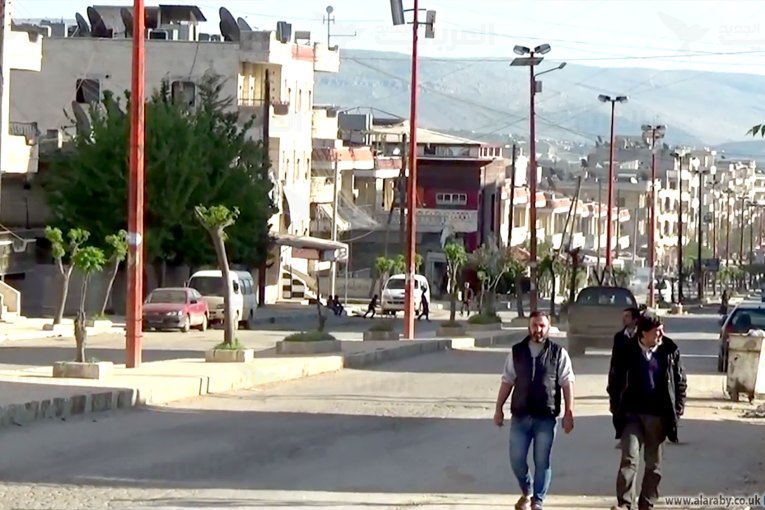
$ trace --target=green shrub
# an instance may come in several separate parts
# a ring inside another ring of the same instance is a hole
[[[395,330],[394,325],[392,320],[381,320],[383,321],[378,321],[373,324],[369,329],[369,331],[391,332]]]
[[[308,332],[303,332],[295,333],[286,337],[283,341],[296,342],[310,342],[323,341],[336,340],[336,338],[330,334],[325,332],[317,331],[310,331]]]
[[[237,351],[242,350],[247,348],[244,345],[240,343],[239,339],[235,339],[231,344],[226,344],[228,343],[223,342],[217,345],[212,349],[216,350],[226,350]]]
[[[501,318],[497,315],[489,315],[482,313],[472,316],[468,319],[468,323],[478,325],[485,325],[501,323]]]

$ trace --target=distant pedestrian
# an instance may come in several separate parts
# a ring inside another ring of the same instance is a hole
[[[369,318],[373,318],[375,317],[376,309],[378,303],[378,299],[379,299],[377,294],[374,294],[374,295],[370,301],[367,309],[363,316],[365,319],[371,312],[371,317]]]
[[[644,314],[639,318],[637,336],[615,351],[609,376],[607,389],[616,437],[621,440],[621,458],[616,487],[617,504],[611,510],[652,509],[658,501],[661,476],[662,448],[666,438],[673,442],[678,442],[678,422],[684,411],[686,398],[687,381],[677,344],[664,335],[662,322],[656,315]],[[635,502],[635,486],[641,449],[644,449],[645,471],[638,500]]]
[[[473,291],[468,282],[465,282],[461,297],[461,307],[460,314],[462,317],[466,311],[470,315],[470,306],[473,299],[474,295]]]
[[[429,315],[429,303],[427,297],[426,290],[427,289],[423,288],[421,296],[421,311],[417,318],[418,321],[423,317],[425,317],[426,321],[430,322]]]
[[[573,383],[575,378],[570,357],[565,348],[549,338],[550,320],[544,312],[536,311],[530,315],[529,335],[521,342],[513,346],[506,360],[496,404],[494,423],[501,427],[504,423],[504,405],[511,396],[511,412],[509,450],[511,467],[518,481],[522,495],[515,505],[515,510],[542,510],[544,501],[550,486],[552,474],[551,464],[552,448],[556,434],[557,420],[561,413],[561,395],[565,404],[562,423],[564,432],[569,433],[574,429],[573,409],[574,405]],[[527,459],[533,441],[534,477],[531,481]]]

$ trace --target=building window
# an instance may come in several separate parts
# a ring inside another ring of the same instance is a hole
[[[188,81],[173,81],[171,84],[171,98],[173,103],[189,107],[195,106],[196,87],[194,82]]]
[[[77,103],[84,104],[96,103],[100,102],[101,96],[100,81],[97,79],[78,79],[76,82],[76,97],[75,99]]]
[[[464,193],[436,193],[436,204],[439,205],[463,206],[467,204],[467,195]]]

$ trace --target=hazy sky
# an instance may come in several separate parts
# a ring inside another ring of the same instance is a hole
[[[661,69],[696,69],[765,74],[765,20],[762,0],[697,1],[691,0],[662,1],[658,0],[420,0],[420,8],[437,10],[436,39],[422,41],[421,53],[428,56],[466,58],[512,58],[512,47],[516,44],[531,46],[545,42],[553,48],[546,58],[588,65],[646,67]],[[321,21],[330,2],[334,8],[332,31],[337,34],[356,34],[356,37],[336,37],[332,42],[342,47],[406,52],[410,50],[411,30],[409,26],[392,27],[388,0],[204,0],[199,2],[162,0],[166,4],[197,4],[211,22],[206,24],[205,30],[217,32],[218,7],[224,6],[257,28],[273,28],[278,20],[292,21],[295,30],[311,30],[316,38],[326,38],[326,25]],[[88,5],[132,5],[132,0],[12,0],[12,15],[23,18],[71,18],[78,11],[84,14]],[[405,8],[411,8],[414,0],[404,0]]]

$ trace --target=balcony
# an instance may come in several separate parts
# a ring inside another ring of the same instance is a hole
[[[478,211],[460,210],[426,209],[416,209],[416,228],[417,232],[426,233],[440,233],[448,224],[454,233],[474,233],[478,231]],[[395,209],[393,213],[391,224],[395,229],[400,223],[400,209]],[[386,225],[388,218],[388,212],[377,212],[376,219],[381,225]]]
[[[11,232],[0,227],[0,275],[23,274],[33,269],[36,261],[35,257],[36,243],[34,239],[25,239]]]

